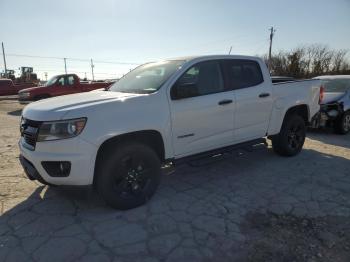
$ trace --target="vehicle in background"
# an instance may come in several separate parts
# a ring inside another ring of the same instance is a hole
[[[282,76],[271,76],[271,79],[272,83],[278,83],[292,81],[296,80],[292,77]]]
[[[330,75],[326,76],[321,76],[313,78],[321,80],[322,88],[323,89],[320,102],[321,106],[319,114],[317,123],[315,127],[333,127],[336,133],[342,134],[346,134],[350,132],[350,75]]]
[[[6,69],[6,72],[0,73],[0,79],[11,79],[9,80],[15,81],[16,79],[15,75],[15,71],[10,69]]]
[[[0,78],[7,79],[11,79],[15,85],[20,84],[30,84],[33,86],[39,85],[40,79],[37,78],[37,74],[33,72],[33,67],[21,67],[20,69],[21,73],[19,77],[16,77],[15,75],[15,71],[13,70],[6,70],[6,72],[0,74]]]
[[[58,75],[52,78],[43,86],[30,88],[21,90],[18,94],[18,99],[20,103],[25,103],[40,100],[46,98],[65,95],[71,94],[91,91],[95,89],[106,88],[113,83],[101,82],[96,82],[82,83],[79,78],[76,74],[65,74],[63,75]]]
[[[17,95],[19,91],[24,89],[36,86],[36,84],[34,83],[30,83],[14,84],[14,82],[10,79],[0,79],[0,96]]]
[[[37,78],[37,74],[33,72],[33,67],[21,67],[20,70],[21,70],[21,74],[20,77],[16,78],[15,82],[16,84],[25,83],[33,83],[37,85],[38,85],[40,81],[41,80]]]

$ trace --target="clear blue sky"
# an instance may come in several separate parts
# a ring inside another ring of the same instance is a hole
[[[130,62],[142,63],[151,60],[187,55],[227,53],[232,45],[232,53],[253,55],[266,53],[268,49],[268,28],[273,25],[276,29],[273,50],[290,49],[302,44],[321,43],[337,49],[350,49],[350,0],[244,0],[211,0],[145,0],[141,1],[131,0],[100,0],[96,1],[80,0],[62,0],[58,1],[46,0],[27,1],[23,0],[0,0],[0,41],[5,42],[6,53],[56,57],[89,58],[96,60]],[[38,77],[43,77],[43,71],[47,70],[50,75],[63,71],[63,61],[56,59],[39,59],[8,56],[8,68],[17,68],[22,65],[29,65],[40,71]],[[123,73],[134,66],[96,63],[96,73],[106,73]],[[89,62],[68,61],[68,71],[87,72],[89,77]],[[1,58],[0,67],[3,70],[3,63]]]

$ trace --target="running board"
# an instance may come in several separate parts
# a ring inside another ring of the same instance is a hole
[[[265,138],[259,138],[261,139],[257,139],[225,147],[208,151],[193,155],[180,158],[176,159],[169,159],[168,163],[169,162],[171,162],[175,165],[178,165],[197,160],[218,155],[221,155],[226,153],[230,153],[235,150],[239,149],[243,149],[261,144],[263,144],[267,146],[267,143]]]

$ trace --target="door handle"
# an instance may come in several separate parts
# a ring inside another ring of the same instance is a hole
[[[267,97],[270,96],[270,93],[262,93],[258,96],[261,98]]]
[[[225,99],[225,100],[220,101],[219,100],[218,105],[224,105],[232,103],[233,101],[229,99]]]

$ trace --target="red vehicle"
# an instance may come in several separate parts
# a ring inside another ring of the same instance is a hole
[[[97,89],[105,88],[113,84],[109,82],[97,82],[81,83],[79,77],[74,74],[66,74],[64,75],[58,75],[52,78],[43,86],[24,89],[18,92],[19,97],[18,98],[20,102],[24,103],[30,101],[36,101],[42,99],[51,97],[71,94],[91,91]]]
[[[0,79],[0,96],[15,95],[17,95],[20,90],[36,86],[36,84],[34,83],[30,83],[14,84],[12,80],[10,79]]]

